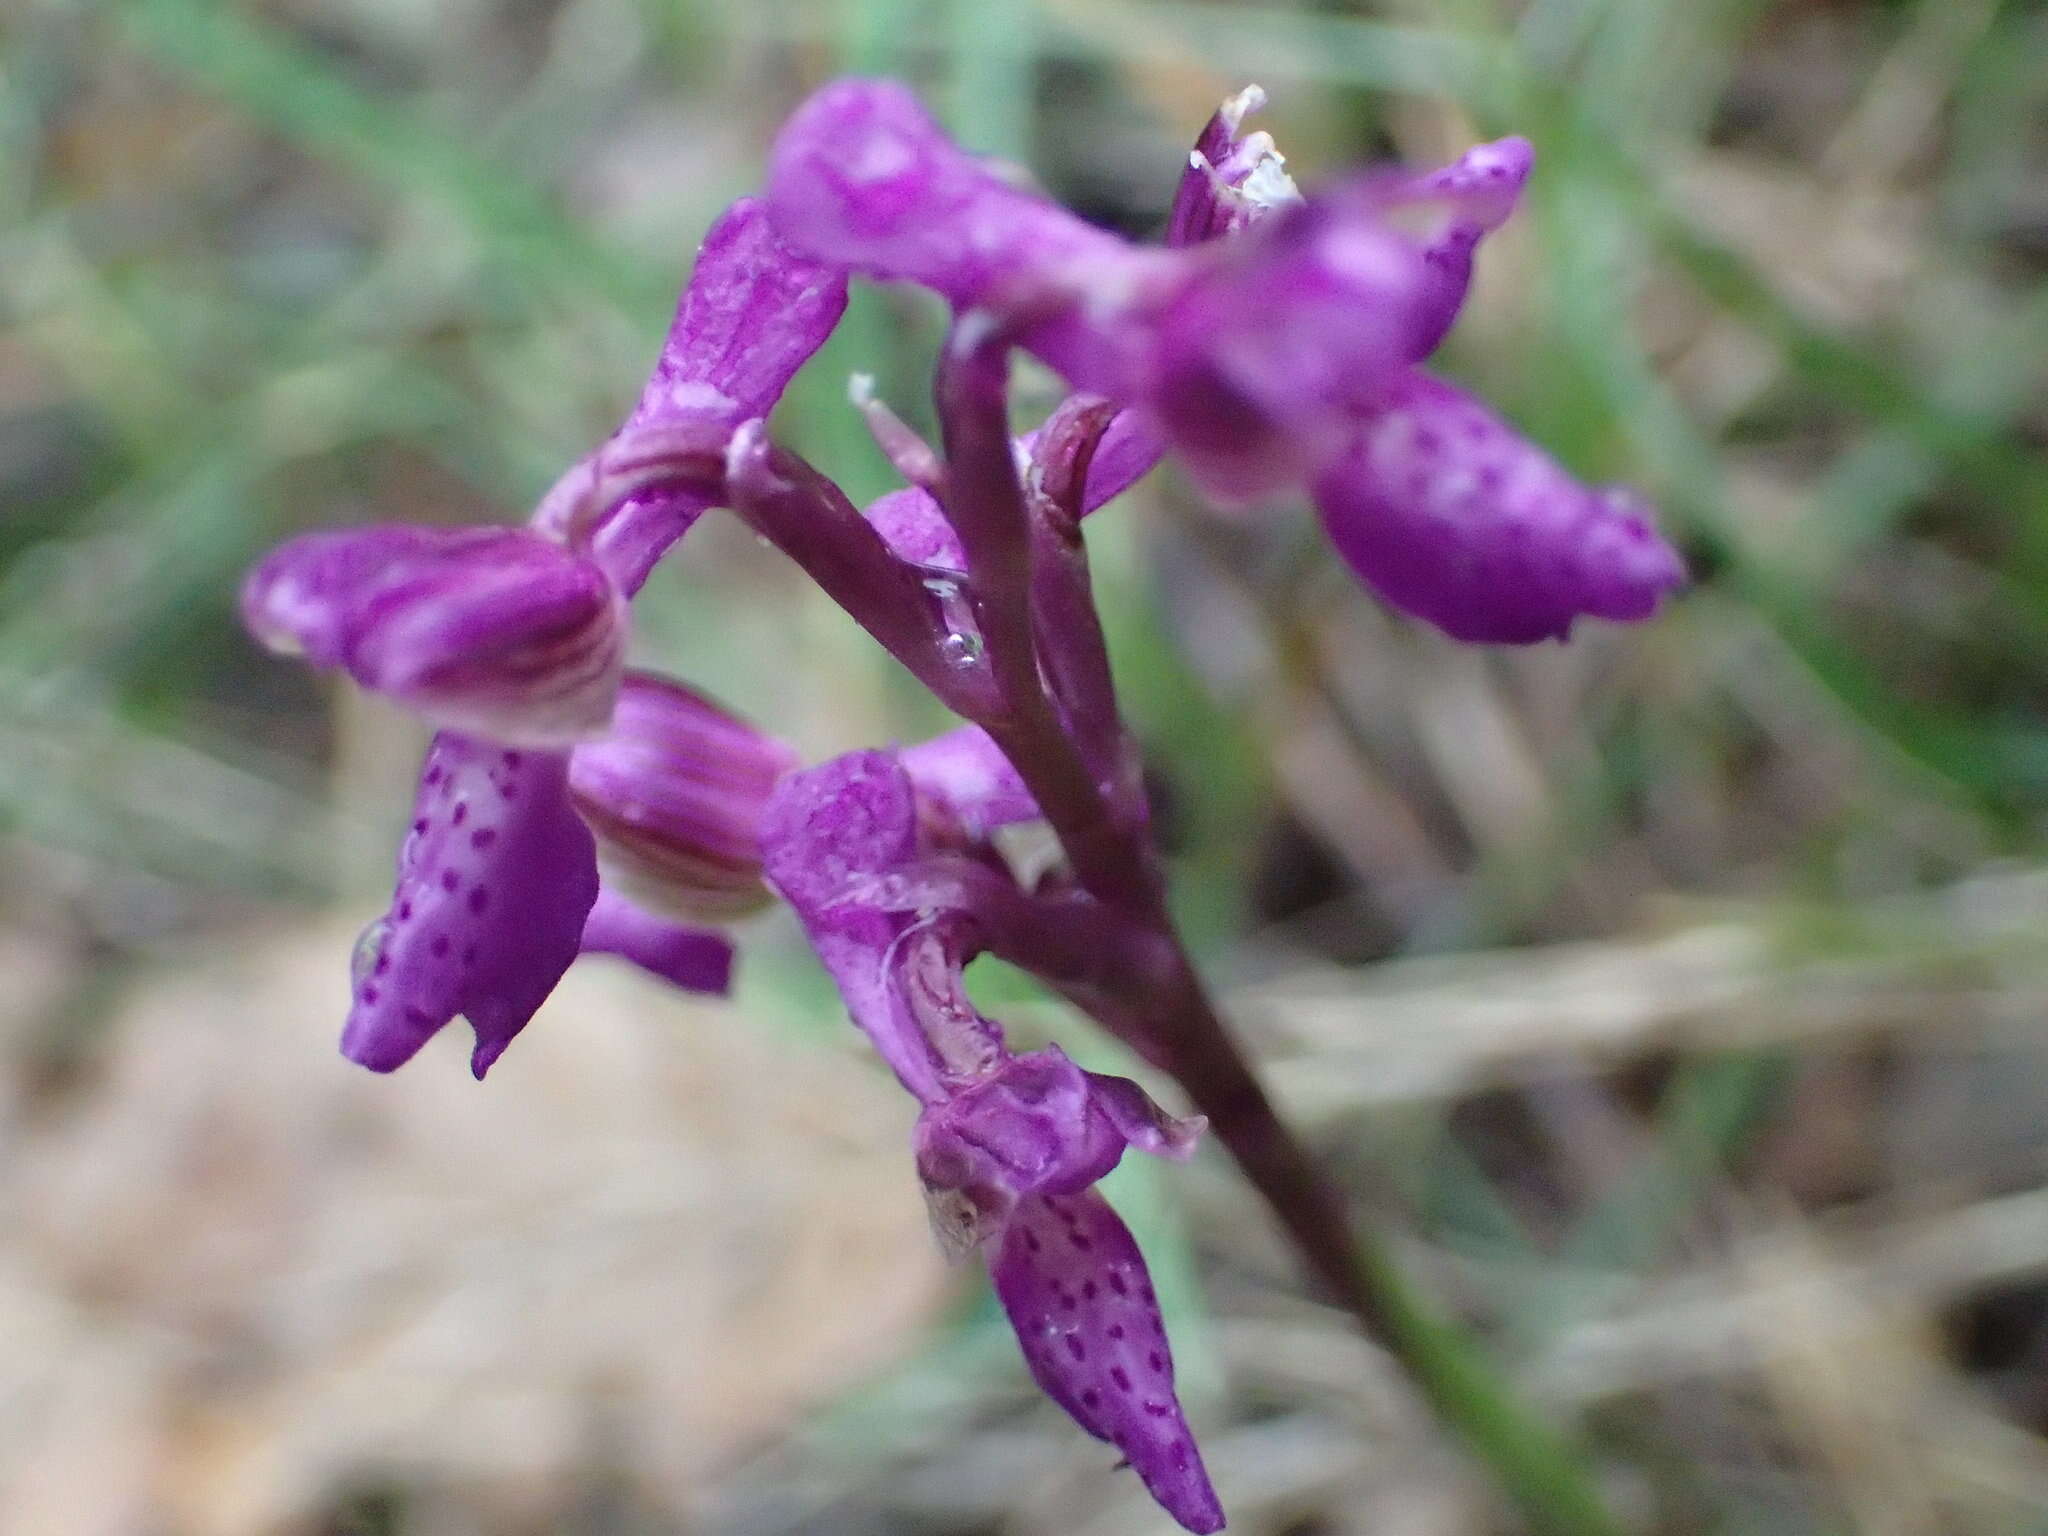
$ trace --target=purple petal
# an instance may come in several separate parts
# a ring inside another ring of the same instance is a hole
[[[1152,318],[1159,334],[1146,390],[1156,427],[1205,490],[1224,501],[1244,501],[1306,478],[1341,452],[1357,415],[1375,403],[1408,360],[1428,280],[1419,249],[1384,222],[1379,202],[1357,187],[1277,211],[1243,234],[1190,252],[1212,258]]]
[[[965,570],[966,558],[958,539],[935,498],[926,490],[912,486],[882,495],[862,510],[865,517],[899,558],[920,565],[956,572]]]
[[[626,674],[610,729],[602,739],[579,747],[571,754],[569,782],[573,803],[596,835],[607,879],[635,900],[667,916],[696,921],[724,921],[756,910],[770,899],[761,878],[760,833],[762,813],[775,783],[798,764],[795,751],[676,681],[641,672]]]
[[[1363,424],[1346,455],[1314,482],[1315,498],[1330,539],[1353,570],[1388,602],[1467,642],[1515,644],[1565,637],[1580,614],[1615,621],[1642,620],[1685,579],[1682,562],[1655,530],[1646,507],[1624,490],[1583,488],[1542,452],[1475,400],[1419,372],[1411,372],[1383,410]]]
[[[1113,1170],[1128,1146],[1181,1161],[1190,1155],[1205,1121],[1172,1118],[1130,1080],[1083,1072],[1054,1045],[1039,1051],[1015,1055],[1000,1052],[990,1068],[920,1115],[914,1139],[920,1177],[934,1205],[936,1228],[951,1249],[967,1247],[999,1229],[1019,1200],[1034,1196],[1079,1193]]]
[[[623,958],[683,991],[720,996],[729,994],[735,955],[731,939],[716,931],[672,922],[640,907],[608,888],[601,888],[584,926],[580,947],[583,953],[605,953]]]
[[[1419,361],[1435,349],[1454,322],[1469,289],[1476,246],[1513,213],[1533,165],[1534,149],[1526,138],[1510,137],[1475,147],[1451,165],[1408,181],[1396,192],[1396,202],[1443,204],[1450,219],[1423,249],[1428,271],[1426,294],[1410,353],[1410,361]]]
[[[761,843],[765,876],[795,910],[817,955],[833,978],[852,1019],[907,1088],[926,1104],[944,1098],[939,1066],[892,966],[900,944],[917,924],[912,916],[839,900],[856,883],[909,865],[918,852],[919,808],[908,774],[890,753],[860,751],[785,778],[769,801],[762,823]]]
[[[364,687],[391,697],[440,726],[523,746],[558,747],[601,731],[609,716],[622,669],[626,634],[625,603],[598,566],[540,535],[521,529],[385,526],[305,535],[276,550],[252,570],[242,589],[242,612],[251,633],[273,650],[303,655],[316,665],[342,666]]]
[[[957,308],[994,307],[1013,317],[1050,316],[1029,328],[1026,343],[1078,383],[1107,390],[1131,371],[1118,350],[1127,339],[1117,327],[1103,328],[1076,310],[1079,298],[1128,300],[1145,281],[1156,253],[1143,252],[1014,182],[952,142],[907,88],[893,81],[848,79],[825,86],[800,106],[781,129],[771,155],[767,197],[779,233],[807,255],[871,277],[916,282],[944,296]]]
[[[1017,772],[986,732],[977,726],[965,726],[901,750],[900,759],[920,796],[955,822],[970,841],[981,842],[994,827],[1039,819],[1042,813]]]
[[[846,283],[842,271],[803,259],[775,234],[764,202],[750,198],[734,203],[706,234],[655,368],[628,422],[637,427],[676,417],[711,416],[732,425],[769,414],[800,367],[827,339],[845,311]]]
[[[995,1287],[1014,1327],[1033,1378],[1085,1431],[1118,1447],[1161,1506],[1188,1530],[1204,1534],[1222,1529],[1224,1517],[1175,1394],[1171,1351],[1143,1257],[1124,1223],[1101,1196],[1092,1190],[1073,1195],[1035,1197],[1017,1203],[991,1267]]]
[[[729,429],[771,412],[797,371],[828,338],[844,311],[847,289],[843,272],[803,258],[776,237],[763,203],[748,198],[734,204],[708,232],[650,378],[625,427],[629,430],[688,420],[713,420]],[[634,497],[611,514],[594,538],[593,553],[625,591],[636,593],[657,561],[714,501],[701,491],[658,491]],[[539,519],[559,519],[564,508],[544,503]]]
[[[510,750],[443,731],[428,750],[410,833],[403,846],[392,907],[358,945],[353,1005],[343,1032],[342,1051],[351,1059],[378,1072],[398,1068],[459,1012],[476,1031],[473,1069],[479,1078],[538,1009],[574,959],[599,888],[593,840],[568,803],[564,755]]]
[[[1179,1162],[1191,1157],[1208,1121],[1202,1116],[1177,1117],[1166,1112],[1138,1083],[1126,1078],[1088,1073],[1092,1101],[1127,1145],[1155,1156]]]

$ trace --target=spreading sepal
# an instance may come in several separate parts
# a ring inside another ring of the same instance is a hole
[[[600,567],[550,539],[520,528],[381,526],[300,536],[271,553],[251,571],[240,594],[243,617],[252,634],[270,649],[347,671],[362,687],[390,697],[438,726],[524,747],[559,747],[600,733],[609,718],[623,668],[627,625],[624,599]]]

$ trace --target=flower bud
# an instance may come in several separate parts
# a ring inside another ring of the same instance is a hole
[[[767,903],[759,840],[763,810],[777,780],[797,765],[794,752],[679,682],[633,671],[622,685],[609,734],[570,755],[569,786],[572,802],[596,835],[606,880],[651,911],[695,921],[721,921],[744,915]]]

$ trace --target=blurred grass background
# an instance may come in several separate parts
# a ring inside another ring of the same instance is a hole
[[[1141,236],[1159,228],[1188,142],[1217,99],[1253,79],[1303,179],[1382,156],[1430,162],[1509,130],[1538,144],[1534,187],[1442,360],[1579,472],[1651,491],[1699,580],[1657,624],[1521,654],[1469,653],[1389,617],[1347,584],[1298,506],[1218,520],[1165,470],[1090,531],[1126,700],[1154,759],[1185,919],[1281,1093],[1427,1288],[1559,1424],[1581,1427],[1628,1528],[1672,1532],[2048,1532],[2048,866],[2048,7],[2008,0],[1451,0],[1265,7],[1198,0],[278,0],[15,0],[0,17],[0,938],[11,979],[0,1015],[0,1532],[1134,1532],[1166,1529],[1096,1448],[1035,1399],[979,1283],[929,1259],[895,1104],[785,927],[761,924],[735,1008],[685,1010],[614,975],[580,978],[480,1090],[444,1051],[383,1082],[332,1058],[349,933],[379,906],[420,740],[406,722],[254,652],[231,618],[240,568],[293,530],[368,519],[509,520],[618,419],[646,371],[696,240],[803,91],[847,69],[912,78],[972,146],[1018,161],[1088,215]],[[1407,1533],[1512,1530],[1513,1517],[1343,1319],[1311,1303],[1246,1193],[1212,1164],[1117,1175],[1164,1277],[1198,1423],[1237,1531]],[[938,723],[855,632],[726,519],[708,520],[641,602],[643,650],[820,755]],[[842,393],[857,368],[917,420],[939,317],[907,296],[867,292],[783,408],[779,429],[860,497],[889,483]],[[1020,1031],[1078,1029],[1037,998],[997,987]]]

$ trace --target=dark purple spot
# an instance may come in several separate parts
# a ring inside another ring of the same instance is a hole
[[[1070,1241],[1077,1250],[1085,1252],[1092,1249],[1092,1241],[1078,1231],[1071,1231],[1069,1235]]]
[[[397,911],[397,919],[402,922],[411,920],[413,913],[413,905],[410,898],[400,901]]]
[[[1107,1276],[1107,1282],[1112,1290],[1120,1297],[1128,1296],[1128,1287],[1121,1273],[1113,1271]]]
[[[1080,1395],[1080,1400],[1084,1406],[1092,1410],[1100,1405],[1100,1395],[1097,1390],[1090,1388],[1083,1391]]]
[[[445,934],[435,935],[430,945],[430,951],[434,958],[445,958],[449,952],[451,946],[448,938]]]
[[[440,878],[440,883],[443,890],[450,893],[455,892],[459,886],[459,877],[454,869],[443,869]]]
[[[471,843],[474,848],[480,850],[487,849],[496,841],[498,834],[495,828],[480,828],[471,834]]]
[[[462,964],[466,967],[475,966],[478,956],[477,946],[472,943],[465,946],[461,956]]]
[[[459,827],[466,821],[468,813],[468,805],[466,801],[459,801],[455,807],[451,819],[453,825]]]
[[[418,818],[412,824],[412,829],[415,834],[426,834],[430,824],[428,818]]]
[[[1164,1374],[1166,1369],[1165,1361],[1161,1353],[1156,1350],[1148,1354],[1148,1366],[1154,1374]]]
[[[482,915],[489,901],[489,892],[487,888],[480,885],[472,889],[467,902],[471,914]]]
[[[1122,1366],[1112,1367],[1111,1376],[1112,1381],[1119,1390],[1127,1393],[1132,1390],[1132,1383],[1126,1370]]]
[[[391,962],[389,953],[380,953],[374,963],[372,970],[373,976],[381,976],[389,970]]]
[[[374,1006],[378,1001],[381,994],[377,987],[366,985],[361,990],[360,996],[363,1004]]]
[[[516,770],[522,765],[523,755],[517,751],[508,751],[503,754],[503,763],[508,770]]]
[[[1156,1295],[1153,1288],[1148,1282],[1140,1286],[1140,1296],[1143,1302],[1149,1305],[1156,1304]]]
[[[440,784],[444,776],[444,770],[441,766],[437,765],[428,770],[424,777],[424,786],[433,787]]]
[[[1125,1329],[1121,1323],[1108,1325],[1107,1334],[1113,1340],[1122,1340],[1125,1336]]]
[[[1086,1357],[1086,1350],[1083,1342],[1077,1335],[1069,1334],[1064,1338],[1069,1353],[1076,1362],[1083,1361]]]
[[[1095,1300],[1099,1293],[1099,1288],[1095,1281],[1089,1280],[1083,1286],[1083,1295],[1085,1299]]]
[[[1145,1412],[1155,1418],[1163,1418],[1168,1417],[1171,1411],[1170,1407],[1167,1403],[1154,1399],[1148,1399],[1142,1405]]]
[[[425,1010],[415,1005],[408,1005],[404,1010],[404,1018],[409,1024],[422,1028],[431,1027],[434,1022],[431,1015]]]
[[[1078,1299],[1073,1292],[1062,1290],[1059,1295],[1060,1306],[1067,1310],[1075,1310],[1078,1306]]]
[[[1042,1242],[1034,1231],[1027,1228],[1023,1231],[1023,1236],[1027,1250],[1032,1253],[1038,1253],[1042,1247]]]

